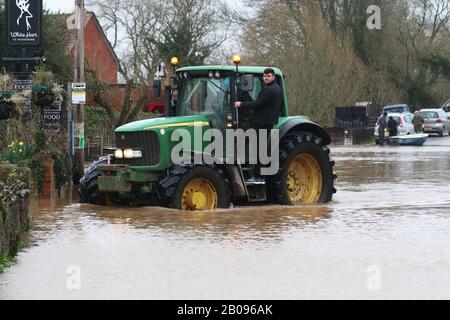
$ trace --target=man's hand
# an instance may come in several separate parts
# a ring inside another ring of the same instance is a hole
[[[235,108],[240,108],[241,106],[241,102],[237,101],[235,103]]]

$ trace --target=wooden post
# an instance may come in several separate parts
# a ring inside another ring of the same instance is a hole
[[[84,27],[85,23],[84,8],[84,0],[75,0],[75,11],[77,20],[76,22],[77,26],[76,31],[77,36],[76,39],[74,63],[74,82],[78,83],[81,82],[85,82],[84,65]],[[84,136],[84,105],[76,104],[73,109],[74,111],[75,137],[75,158],[74,156],[75,168],[74,177],[75,183],[78,183],[80,178],[84,175],[84,151],[85,147]]]
[[[40,160],[44,168],[44,181],[41,192],[38,196],[42,199],[51,199],[55,194],[55,176],[53,166],[53,160],[51,156],[45,155],[47,156],[41,156]]]
[[[103,155],[104,141],[104,135],[102,132],[100,135],[100,156]]]

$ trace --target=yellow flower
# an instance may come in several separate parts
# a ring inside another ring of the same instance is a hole
[[[12,143],[11,141],[11,146],[14,146],[15,144],[14,140]]]
[[[19,149],[19,152],[22,153],[23,153],[23,149]]]
[[[20,141],[19,144],[19,146],[23,146],[24,144],[24,142]]]

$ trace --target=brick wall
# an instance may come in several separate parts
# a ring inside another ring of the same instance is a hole
[[[105,41],[102,31],[100,30],[95,22],[95,18],[91,18],[88,22],[85,28],[85,58],[89,67],[96,72],[101,81],[110,84],[117,84],[117,71],[118,67],[115,58],[110,49]]]
[[[88,68],[95,72],[99,80],[109,86],[105,92],[103,97],[107,104],[111,106],[117,111],[121,111],[125,94],[125,86],[117,84],[118,80],[118,65],[117,58],[111,46],[106,37],[98,20],[93,12],[87,12],[85,18],[86,22],[85,27],[85,58]],[[158,105],[163,105],[163,98],[152,98],[152,88],[149,86],[144,88],[146,94],[149,98],[147,105],[151,103]],[[73,31],[70,36],[70,40],[68,45],[69,49],[69,53],[73,58],[74,50],[75,32]],[[96,105],[91,91],[88,87],[87,98],[87,105],[91,106]],[[133,104],[138,100],[138,90],[134,89],[132,93],[131,98]],[[142,111],[147,111],[148,107],[145,105]]]
[[[121,111],[126,90],[124,85],[111,85],[103,92],[103,98],[107,104],[117,111]],[[152,103],[164,105],[164,100],[163,96],[158,98],[152,96],[152,86],[147,86],[142,89],[139,89],[139,91],[143,89],[148,99],[147,105],[148,104]],[[88,89],[87,94],[87,105],[91,106],[95,105],[95,100],[94,102],[92,91]],[[133,89],[131,96],[132,106],[138,101],[139,96],[138,89]],[[147,111],[146,105],[141,111]]]

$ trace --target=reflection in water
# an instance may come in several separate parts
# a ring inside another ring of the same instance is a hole
[[[275,206],[247,207],[200,212],[180,211],[157,207],[144,207],[140,208],[128,207],[105,207],[99,206],[61,203],[47,207],[45,203],[40,202],[39,214],[34,215],[34,228],[29,241],[43,240],[55,232],[65,229],[72,231],[81,232],[86,226],[118,225],[125,229],[146,229],[150,234],[163,233],[178,239],[191,240],[196,238],[216,242],[239,237],[242,242],[253,241],[260,243],[268,241],[282,240],[285,235],[309,225],[322,223],[330,217],[331,209],[326,206],[315,206],[297,207]]]
[[[75,299],[88,298],[185,299],[272,299],[401,298],[450,298],[450,236],[450,194],[447,189],[450,178],[450,146],[432,146],[425,147],[335,147],[332,151],[336,166],[338,192],[331,204],[302,207],[268,206],[246,207],[210,212],[183,212],[156,207],[133,208],[102,207],[78,204],[76,195],[68,195],[66,199],[32,202],[33,228],[27,239],[32,246],[19,254],[17,264],[0,276],[0,298],[52,298]],[[67,289],[68,266],[79,266],[82,276],[82,289],[73,291]],[[382,270],[381,289],[374,291],[367,287],[367,271],[373,266]]]
[[[148,207],[144,208],[124,208],[120,209],[100,208],[93,206],[82,206],[82,211],[98,219],[104,220],[112,223],[125,224],[134,228],[155,230],[175,234],[179,237],[208,237],[212,241],[217,241],[239,233],[241,237],[264,241],[268,239],[280,239],[282,234],[292,229],[300,228],[307,224],[312,224],[328,218],[331,210],[324,206],[298,208],[277,206],[237,208],[226,210],[219,210],[211,212],[182,212],[175,210]]]

